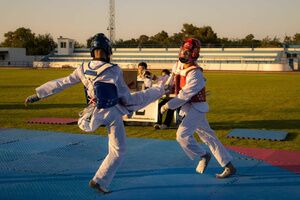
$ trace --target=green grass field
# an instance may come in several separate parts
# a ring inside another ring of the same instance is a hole
[[[208,99],[210,106],[210,111],[207,115],[209,121],[212,127],[216,132],[222,142],[227,145],[235,145],[249,147],[255,147],[279,149],[300,150],[300,73],[261,73],[239,72],[206,72],[205,75],[207,79],[207,87],[210,92]],[[26,121],[31,118],[40,117],[67,117],[76,118],[85,105],[83,86],[79,84],[66,90],[63,92],[25,108],[23,103],[26,97],[34,93],[37,86],[47,81],[65,76],[69,74],[72,70],[64,69],[0,69],[0,128],[19,128],[79,133],[84,133],[75,125],[51,125],[27,124]],[[225,137],[229,131],[234,128],[264,129],[271,130],[284,130],[289,132],[287,140],[282,142],[274,141],[229,139]],[[155,130],[151,127],[127,126],[126,129],[128,137],[136,137],[166,139],[175,139],[176,129],[164,130]],[[102,127],[93,134],[106,134],[106,129]]]

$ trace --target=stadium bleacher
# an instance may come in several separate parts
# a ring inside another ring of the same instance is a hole
[[[288,49],[280,48],[202,48],[200,54],[199,64],[208,70],[228,70],[273,71],[290,71],[299,69],[300,61],[300,48],[292,48]],[[178,48],[114,48],[113,53],[112,62],[117,63],[124,69],[134,69],[139,62],[143,61],[148,63],[150,69],[172,68],[172,66],[177,60],[178,52]],[[69,55],[62,55],[55,53],[44,58],[41,62],[47,62],[50,67],[64,65],[76,67],[82,63],[91,59],[90,56],[89,49],[74,49],[73,53]],[[293,62],[289,61],[288,54],[292,54],[296,55],[296,59],[294,58]],[[39,67],[40,62],[36,62],[35,67]]]

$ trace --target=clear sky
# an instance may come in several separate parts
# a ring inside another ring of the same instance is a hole
[[[191,23],[197,26],[208,25],[212,27],[219,37],[242,38],[251,32],[258,39],[268,36],[274,37],[275,36],[282,38],[286,35],[293,36],[296,32],[300,33],[300,0],[115,0],[116,4],[116,39],[125,39],[136,38],[142,34],[150,36],[164,30],[171,35],[176,32],[179,32],[183,23]],[[103,32],[107,34],[108,18],[108,4],[109,0],[0,0],[1,9],[0,14],[0,41],[4,40],[3,34],[9,31],[12,31],[19,27],[23,27],[30,28],[34,33],[41,34],[50,33],[55,39],[60,36],[72,38],[84,44],[87,38],[99,32]]]

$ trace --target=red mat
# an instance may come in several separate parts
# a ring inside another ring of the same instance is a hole
[[[244,155],[252,157],[259,160],[262,160],[274,166],[280,167],[296,173],[300,175],[300,151],[296,151],[278,150],[266,149],[252,148],[248,148],[232,146],[227,146],[228,149],[232,150]]]
[[[28,119],[27,123],[31,123],[46,124],[76,124],[78,120],[79,119],[69,118],[34,118],[29,120]]]

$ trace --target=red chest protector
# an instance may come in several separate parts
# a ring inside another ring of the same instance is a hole
[[[201,67],[197,66],[192,66],[184,70],[182,70],[180,74],[175,74],[174,79],[175,90],[175,94],[178,95],[179,91],[186,85],[186,78],[189,72],[190,72],[193,70],[199,70],[199,68],[202,72],[203,70]],[[196,95],[192,97],[190,101],[193,102],[206,102],[206,96],[205,87],[201,89]]]

